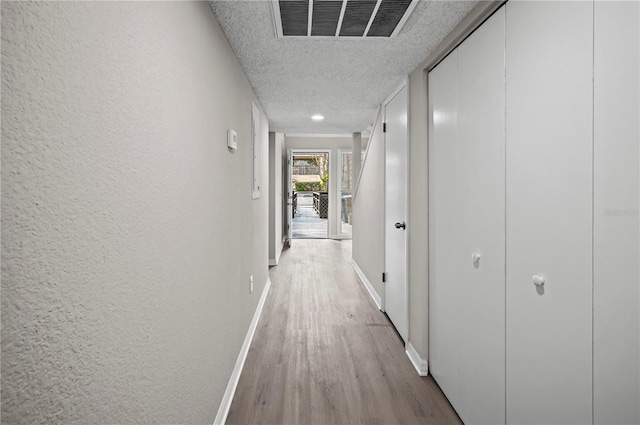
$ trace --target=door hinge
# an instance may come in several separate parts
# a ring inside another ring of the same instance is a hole
[[[386,133],[387,131],[387,123],[383,123],[383,132]]]
[[[384,271],[382,274],[382,282],[385,283],[386,281],[386,274]]]

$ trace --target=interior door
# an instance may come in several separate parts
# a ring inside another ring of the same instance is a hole
[[[453,260],[458,240],[459,220],[457,177],[457,98],[457,71],[458,51],[454,50],[429,73],[429,216],[429,371],[454,407],[459,405],[458,390],[458,342],[459,318],[458,309],[458,264]]]
[[[457,120],[458,130],[456,179],[459,217],[458,234],[454,257],[458,276],[458,313],[459,317],[458,364],[459,383],[458,390],[459,404],[456,408],[463,422],[470,424],[505,424],[505,105],[504,101],[505,89],[504,73],[505,11],[501,8],[458,47],[458,109]]]
[[[639,152],[640,129],[638,122],[640,111],[640,2],[596,1],[594,7],[594,233],[594,424],[640,424],[640,352],[639,339],[640,323],[638,319],[640,283],[640,229],[638,215],[640,204],[639,191],[640,187]]]
[[[286,226],[287,244],[291,247],[292,241],[292,223],[294,211],[293,206],[293,197],[292,178],[293,156],[292,150],[288,148],[287,155],[287,160],[285,168],[286,169],[285,176],[285,184],[287,195],[286,222]]]
[[[506,289],[506,352],[507,424],[592,424],[592,285],[593,119],[593,3],[569,2],[507,2],[506,71],[506,139],[506,236],[507,240]]]
[[[385,142],[385,205],[384,231],[385,249],[385,272],[386,282],[384,288],[384,309],[400,335],[406,343],[408,336],[407,298],[406,259],[406,234],[407,150],[407,89],[406,85],[385,105],[385,121],[386,125]]]

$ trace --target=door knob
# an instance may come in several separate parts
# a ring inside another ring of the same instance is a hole
[[[481,254],[478,252],[473,252],[471,256],[472,261],[476,266],[479,262],[481,257]]]
[[[545,280],[544,277],[538,275],[534,275],[532,279],[535,286],[540,287],[544,285],[545,284]]]
[[[401,229],[406,229],[406,225],[404,221],[401,223],[399,222],[395,223],[395,228],[398,229],[403,228]]]

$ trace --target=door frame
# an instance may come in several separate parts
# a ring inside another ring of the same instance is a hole
[[[292,180],[293,158],[296,153],[326,153],[328,156],[328,164],[329,182],[327,190],[328,192],[328,203],[327,226],[327,232],[326,239],[331,239],[330,232],[332,220],[331,219],[331,209],[333,205],[332,198],[333,190],[331,189],[332,183],[332,178],[331,167],[333,166],[331,154],[331,149],[325,148],[316,149],[308,148],[289,148],[288,153],[289,157],[288,162],[288,180],[287,184],[290,189],[289,194],[291,194],[293,190]],[[291,223],[290,230],[292,225],[292,218]]]
[[[352,157],[352,165],[353,163],[353,148],[337,148],[337,157],[338,155],[336,166],[337,173],[336,174],[336,180],[337,188],[335,197],[336,197],[337,218],[336,227],[336,236],[340,239],[352,239],[352,233],[348,233],[342,232],[341,198],[342,170],[342,156],[346,153],[351,153]],[[353,174],[353,164],[352,166],[352,197],[355,189],[355,177]]]
[[[383,116],[383,125],[386,125],[387,119],[386,112],[387,106],[405,87],[407,91],[407,101],[406,105],[407,117],[407,125],[406,152],[405,160],[406,162],[405,175],[404,202],[406,221],[409,231],[406,231],[405,244],[405,262],[404,266],[405,272],[405,318],[407,326],[407,334],[405,344],[409,342],[410,323],[409,320],[409,294],[410,290],[409,271],[409,254],[410,220],[409,205],[410,149],[410,116],[409,112],[410,100],[410,80],[408,75],[401,83],[385,100],[382,105],[381,112]],[[387,133],[383,131],[382,174],[382,183],[381,187],[382,199],[382,214],[381,227],[382,243],[381,262],[383,272],[386,272],[386,236],[385,232],[386,212],[386,155]],[[381,311],[386,312],[386,283],[382,283],[381,304]]]
[[[292,181],[292,167],[293,153],[292,149],[287,149],[287,158],[285,166],[286,167],[283,171],[285,180],[284,184],[286,188],[286,204],[284,208],[285,209],[284,213],[286,218],[286,241],[288,246],[291,247],[292,241],[293,210]]]

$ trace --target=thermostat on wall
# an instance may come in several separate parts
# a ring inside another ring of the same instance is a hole
[[[229,130],[228,131],[227,144],[229,149],[237,150],[237,134],[235,130],[231,129]]]

